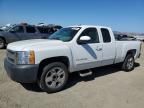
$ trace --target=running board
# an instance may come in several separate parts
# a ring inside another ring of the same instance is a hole
[[[79,72],[79,75],[82,77],[84,77],[92,75],[92,71],[90,70],[85,71],[87,70]]]

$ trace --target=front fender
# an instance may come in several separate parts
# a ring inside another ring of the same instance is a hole
[[[4,34],[6,33],[0,33],[0,37],[4,39],[6,43],[6,44],[10,43],[10,38],[6,35]]]
[[[35,57],[36,55],[35,60],[36,64],[39,64],[42,60],[55,57],[64,56],[68,58],[69,60],[69,68],[71,72],[73,69],[72,54],[70,48],[67,46],[61,45],[63,46],[48,47],[47,49],[43,49],[36,51],[35,52]]]

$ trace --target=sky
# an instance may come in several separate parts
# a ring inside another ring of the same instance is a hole
[[[59,24],[65,27],[66,26],[83,24],[92,25],[96,25],[107,26],[112,27],[113,30],[125,32],[144,32],[144,0],[0,0],[0,25],[4,25],[10,23],[14,24],[15,23],[28,22],[26,23],[35,24],[40,23],[42,22],[48,24]]]

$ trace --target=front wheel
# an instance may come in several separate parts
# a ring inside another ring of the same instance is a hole
[[[68,78],[68,70],[66,66],[62,63],[58,62],[53,62],[55,63],[51,63],[47,65],[43,68],[43,71],[39,81],[39,86],[42,90],[46,92],[51,93],[57,92],[63,89],[65,86],[67,82]]]
[[[128,54],[125,59],[122,65],[122,69],[126,71],[132,71],[134,68],[134,62],[135,64],[134,56],[132,54]]]
[[[5,47],[5,43],[4,39],[0,38],[0,49],[3,49]]]

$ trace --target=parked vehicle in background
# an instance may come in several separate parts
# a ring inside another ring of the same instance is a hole
[[[42,33],[46,33],[49,32],[47,33],[52,34],[62,28],[62,26],[58,25],[50,24],[46,25],[46,24],[41,23],[37,25],[37,27],[41,34]],[[48,27],[48,31],[47,29]]]
[[[133,40],[136,40],[136,38],[132,36],[125,35],[121,34],[114,34],[116,40],[121,41],[126,41],[131,40],[129,41]]]
[[[131,33],[123,32],[113,31],[116,39],[119,40],[136,40],[143,41],[144,43],[144,33]]]
[[[50,36],[49,39],[37,39],[17,42],[9,44],[7,48],[7,56],[4,65],[7,72],[10,78],[15,81],[22,83],[30,83],[37,82],[42,90],[48,92],[56,92],[62,90],[66,84],[70,73],[88,69],[88,70],[93,68],[108,65],[120,63],[123,70],[130,71],[134,69],[134,63],[136,58],[140,57],[141,47],[141,42],[136,40],[134,41],[116,41],[113,33],[111,28],[107,27],[95,26],[90,26],[83,25],[79,26],[73,26],[61,29]],[[87,73],[79,73],[83,75]]]
[[[18,24],[11,26],[3,31],[0,32],[0,49],[3,48],[9,43],[17,41],[32,39],[46,39],[53,33],[58,30],[55,26],[37,26],[31,25],[24,23],[20,24]]]
[[[143,35],[139,36],[135,36],[136,39],[144,42],[144,35],[142,36]]]

